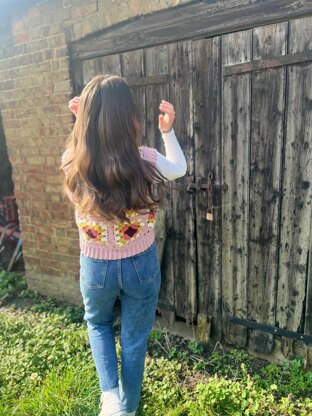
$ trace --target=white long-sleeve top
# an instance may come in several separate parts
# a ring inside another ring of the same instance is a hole
[[[156,166],[159,170],[167,179],[167,181],[171,181],[185,175],[187,168],[187,163],[183,152],[177,139],[174,129],[167,133],[162,133],[162,138],[164,142],[165,150],[165,155],[163,155],[157,151]]]
[[[164,142],[166,155],[164,157],[161,153],[157,152],[157,156],[156,165],[162,174],[170,181],[185,175],[187,168],[187,163],[183,152],[178,141],[173,128],[169,133],[162,133],[162,138]]]

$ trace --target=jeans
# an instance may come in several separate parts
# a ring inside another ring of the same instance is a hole
[[[141,393],[148,336],[152,328],[154,321],[161,280],[160,266],[156,241],[142,253],[118,260],[97,260],[80,253],[80,288],[85,309],[84,318],[87,322],[88,334],[92,354],[99,379],[101,391],[106,391],[118,386],[122,403],[127,412],[134,412],[138,407]],[[113,310],[115,302],[118,296],[120,297],[121,309],[121,332],[120,336],[121,350],[121,364],[120,381],[118,375],[118,365],[114,335],[113,324],[114,319]]]

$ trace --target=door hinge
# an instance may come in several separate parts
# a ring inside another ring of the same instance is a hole
[[[307,335],[297,332],[284,329],[267,324],[263,324],[253,321],[246,319],[235,317],[228,317],[229,321],[239,325],[254,329],[268,333],[279,335],[288,338],[297,339],[302,341],[306,343],[312,343],[312,335]]]

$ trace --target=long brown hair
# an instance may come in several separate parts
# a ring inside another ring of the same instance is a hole
[[[109,220],[118,219],[127,221],[126,211],[131,208],[138,212],[155,209],[157,205],[162,204],[164,182],[166,178],[149,162],[142,159],[138,147],[142,141],[138,119],[129,87],[123,78],[113,75],[97,75],[83,89],[80,99],[76,122],[67,142],[65,157],[60,169],[63,174],[64,191],[70,191],[73,202],[77,205],[79,212],[103,217]]]

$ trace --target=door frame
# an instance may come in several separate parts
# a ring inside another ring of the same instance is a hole
[[[248,4],[242,0],[234,0],[225,2],[221,0],[195,1],[150,14],[139,16],[111,26],[103,30],[79,40],[70,43],[70,55],[73,60],[88,59],[101,55],[106,55],[154,46],[164,43],[169,43],[189,39],[195,40],[205,37],[212,37],[223,34],[252,28],[282,21],[306,16],[312,14],[312,5],[310,0],[303,0],[299,2],[291,0],[275,0],[271,2],[260,0],[248,0]]]

